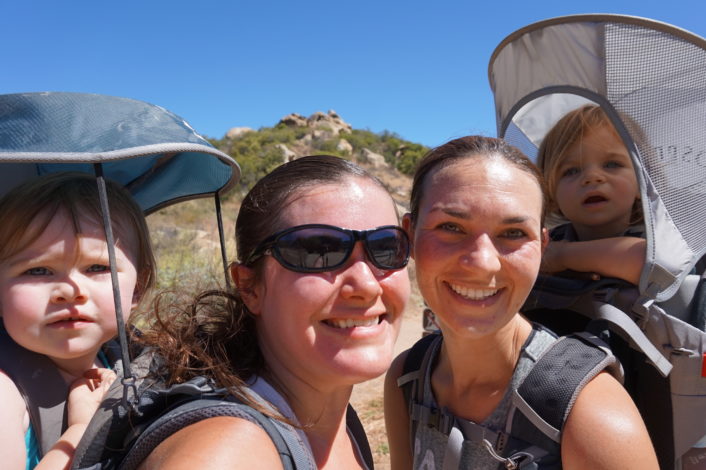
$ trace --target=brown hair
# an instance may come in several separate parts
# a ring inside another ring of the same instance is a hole
[[[541,224],[544,225],[546,206],[546,196],[543,179],[537,167],[519,150],[500,139],[481,136],[467,136],[452,140],[428,152],[418,164],[414,175],[410,201],[410,212],[412,224],[416,223],[421,202],[423,195],[425,179],[436,167],[443,168],[466,158],[499,159],[511,165],[532,176],[536,181],[542,194],[542,205]]]
[[[220,386],[229,387],[232,394],[246,403],[262,411],[243,390],[249,378],[264,371],[266,367],[259,345],[254,318],[243,302],[236,288],[229,292],[214,290],[201,293],[185,308],[170,307],[168,315],[161,314],[158,304],[152,326],[144,331],[142,341],[155,347],[164,358],[163,373],[168,383],[180,383],[199,375],[211,376]],[[238,257],[242,262],[248,259],[260,242],[283,227],[282,216],[288,206],[304,191],[315,186],[339,183],[350,178],[361,178],[372,182],[387,191],[379,180],[351,162],[334,156],[319,155],[299,158],[278,167],[258,181],[243,199],[237,219],[235,232]],[[256,283],[262,277],[263,261],[257,258],[251,265]]]
[[[560,119],[545,136],[538,150],[537,161],[545,179],[547,188],[548,210],[555,216],[563,217],[559,209],[555,196],[559,177],[558,170],[568,151],[585,137],[587,133],[594,129],[604,126],[608,129],[622,142],[621,138],[607,115],[599,105],[588,104],[569,112]],[[637,223],[643,218],[639,201],[636,200],[632,208],[631,223]]]
[[[71,172],[62,172],[44,175],[25,182],[13,188],[0,199],[0,263],[32,244],[42,234],[57,212],[64,211],[72,221],[76,235],[81,234],[81,220],[89,220],[102,226],[102,215],[96,177],[85,173]],[[116,242],[127,246],[134,236],[137,262],[137,288],[140,297],[153,286],[156,277],[155,262],[147,226],[142,210],[124,187],[114,181],[106,180],[106,188],[113,229],[116,235]]]

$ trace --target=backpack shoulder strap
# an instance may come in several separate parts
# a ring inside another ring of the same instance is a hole
[[[584,332],[580,332],[560,338],[542,354],[532,369],[514,393],[511,413],[509,434],[513,437],[550,451],[558,451],[564,424],[579,394],[588,382],[606,368],[613,368],[612,372],[619,375],[619,365],[615,357],[605,343],[595,336]]]
[[[298,437],[292,432],[282,431],[287,428],[275,425],[274,420],[247,405],[233,401],[209,399],[195,399],[169,411],[153,422],[148,428],[144,430],[131,448],[120,466],[120,470],[131,470],[137,468],[142,462],[162,441],[181,429],[185,427],[205,419],[217,416],[231,416],[247,419],[262,427],[272,440],[280,455],[285,470],[304,469],[316,468],[312,464],[310,457],[302,455],[295,450],[297,446],[293,443]]]
[[[404,397],[407,404],[417,395],[417,389],[423,370],[422,365],[426,357],[428,351],[432,343],[441,336],[438,332],[426,336],[415,343],[409,350],[405,359],[403,366],[402,374],[397,380],[398,387],[402,388]]]
[[[362,458],[369,469],[374,469],[374,463],[372,453],[366,433],[354,408],[349,404],[347,409],[346,418],[346,423],[347,427],[360,451]]]
[[[423,376],[431,357],[432,345],[437,341],[441,341],[442,337],[438,332],[426,336],[415,343],[408,352],[403,365],[402,375],[397,380],[398,387],[402,389],[404,399],[407,405],[410,421],[410,446],[414,447],[414,437],[419,423],[438,425],[439,421],[449,417],[437,410],[422,406],[423,398]]]
[[[13,381],[25,400],[29,414],[31,423],[39,443],[43,455],[56,443],[61,435],[64,424],[65,405],[68,392],[68,385],[59,372],[55,364],[45,356],[26,349],[17,344],[9,335],[4,327],[0,326],[0,367]]]

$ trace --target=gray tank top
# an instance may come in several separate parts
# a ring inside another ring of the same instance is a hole
[[[512,394],[533,367],[540,355],[556,341],[556,337],[547,330],[534,328],[523,347],[509,386],[500,402],[494,411],[480,424],[485,427],[495,431],[504,431],[512,401]],[[433,427],[425,426],[417,426],[414,438],[413,461],[413,468],[417,470],[442,470],[448,437]],[[493,470],[498,468],[499,462],[495,460],[480,442],[464,441],[462,448],[459,468],[466,470]],[[431,386],[431,376],[442,341],[440,336],[431,346],[431,359],[426,370],[422,371],[423,391],[423,404],[432,408],[438,408]]]

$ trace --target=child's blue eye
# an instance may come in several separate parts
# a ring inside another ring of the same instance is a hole
[[[51,274],[50,270],[44,267],[35,267],[27,270],[22,274],[33,276],[42,276]]]
[[[607,168],[622,168],[623,166],[620,162],[614,161],[607,161],[604,166]]]
[[[99,272],[106,272],[110,270],[109,266],[98,264],[92,264],[86,271],[94,273]]]

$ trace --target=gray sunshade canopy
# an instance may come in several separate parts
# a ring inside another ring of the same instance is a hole
[[[706,252],[706,111],[706,40],[674,26],[647,19],[616,15],[595,14],[570,16],[551,19],[530,25],[511,34],[494,50],[489,65],[489,81],[494,93],[498,134],[534,158],[545,133],[567,112],[589,102],[600,105],[612,120],[631,153],[640,183],[648,249],[646,265],[639,286],[642,293],[658,301],[669,299],[678,289],[681,282]]]
[[[80,171],[93,174],[93,164],[101,162],[105,177],[127,186],[146,214],[180,200],[225,193],[240,178],[240,169],[232,158],[213,147],[183,119],[161,107],[132,99],[92,94],[60,92],[42,92],[0,95],[0,195],[23,180],[47,173],[62,171]]]

